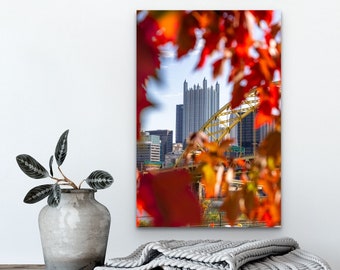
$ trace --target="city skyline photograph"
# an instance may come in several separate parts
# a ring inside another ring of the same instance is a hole
[[[187,11],[183,10],[169,11],[144,10],[137,12],[137,118],[136,163],[137,172],[136,227],[281,227],[281,222],[281,26],[281,11],[263,10]]]

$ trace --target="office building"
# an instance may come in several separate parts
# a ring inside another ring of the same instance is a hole
[[[150,131],[146,131],[151,135],[154,135],[159,136],[160,142],[160,160],[163,164],[165,161],[165,155],[170,152],[172,152],[173,138],[173,131],[171,130],[148,130]]]
[[[244,152],[243,155],[248,156],[253,156],[258,146],[261,142],[273,128],[273,125],[269,124],[266,124],[255,130],[254,122],[255,124],[255,119],[257,111],[254,112],[252,112],[248,115],[239,123],[236,126],[232,131],[233,138],[236,138],[235,144],[239,146],[244,148]]]
[[[183,133],[183,104],[179,104],[177,105],[176,106],[176,143],[182,143],[184,142]]]
[[[136,161],[136,165],[139,170],[144,170],[145,168],[145,164],[151,164],[160,163],[160,151],[161,145],[160,136],[156,135],[151,135],[150,133],[146,132],[142,132],[140,140],[137,142]]]
[[[198,84],[190,88],[188,87],[188,83],[185,79],[183,86],[183,135],[182,139],[184,144],[186,139],[194,132],[198,131],[207,120],[215,113],[219,110],[220,86],[218,82],[215,85],[215,89],[213,86],[207,87],[207,81],[204,77],[203,83],[203,87]]]

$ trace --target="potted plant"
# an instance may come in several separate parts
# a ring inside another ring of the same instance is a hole
[[[39,218],[39,227],[46,269],[70,270],[81,269],[94,269],[95,266],[103,265],[104,263],[111,219],[110,214],[106,207],[95,200],[94,194],[97,190],[109,187],[113,182],[113,178],[107,171],[97,170],[93,172],[77,186],[73,181],[66,177],[61,168],[67,154],[68,144],[68,136],[69,130],[66,130],[60,137],[56,146],[54,155],[49,159],[49,172],[39,162],[29,155],[23,154],[17,156],[16,160],[20,168],[25,174],[34,179],[50,178],[55,182],[52,184],[45,184],[34,187],[25,195],[24,202],[30,204],[38,202],[47,197],[47,205],[40,211]],[[54,176],[53,167],[54,158],[55,158],[61,178]],[[90,188],[82,188],[81,186],[85,181]]]

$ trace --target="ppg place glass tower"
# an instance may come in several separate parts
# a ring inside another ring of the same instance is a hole
[[[202,87],[198,84],[188,89],[188,83],[185,79],[183,86],[183,137],[184,142],[189,137],[191,133],[198,131],[205,122],[215,113],[219,110],[220,86],[217,81],[215,85],[215,89],[213,86],[207,87],[207,80],[204,78]]]

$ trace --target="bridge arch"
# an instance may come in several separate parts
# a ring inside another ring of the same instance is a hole
[[[222,107],[205,122],[198,131],[204,132],[210,139],[210,141],[214,141],[219,143],[223,140],[230,136],[232,129],[236,127],[239,123],[249,115],[254,112],[254,116],[258,108],[259,104],[258,87],[255,87],[250,91],[245,99],[241,103],[238,107],[232,108],[231,102],[226,104]],[[254,158],[256,143],[256,136],[254,131],[253,142],[254,148],[252,156],[243,156],[247,161]],[[179,167],[183,162],[184,156],[187,151],[183,151],[182,155],[178,158],[176,162],[175,167]],[[281,88],[281,80],[272,82],[271,84]],[[242,146],[242,142],[238,142],[239,145]],[[242,132],[242,129],[239,131]]]
[[[256,111],[259,105],[258,98],[256,94],[256,89],[251,91],[245,100],[236,108],[232,108],[231,104],[230,102],[226,104],[218,111],[207,121],[203,124],[199,130],[203,132],[213,141],[220,142],[230,133],[233,128],[251,113]]]

